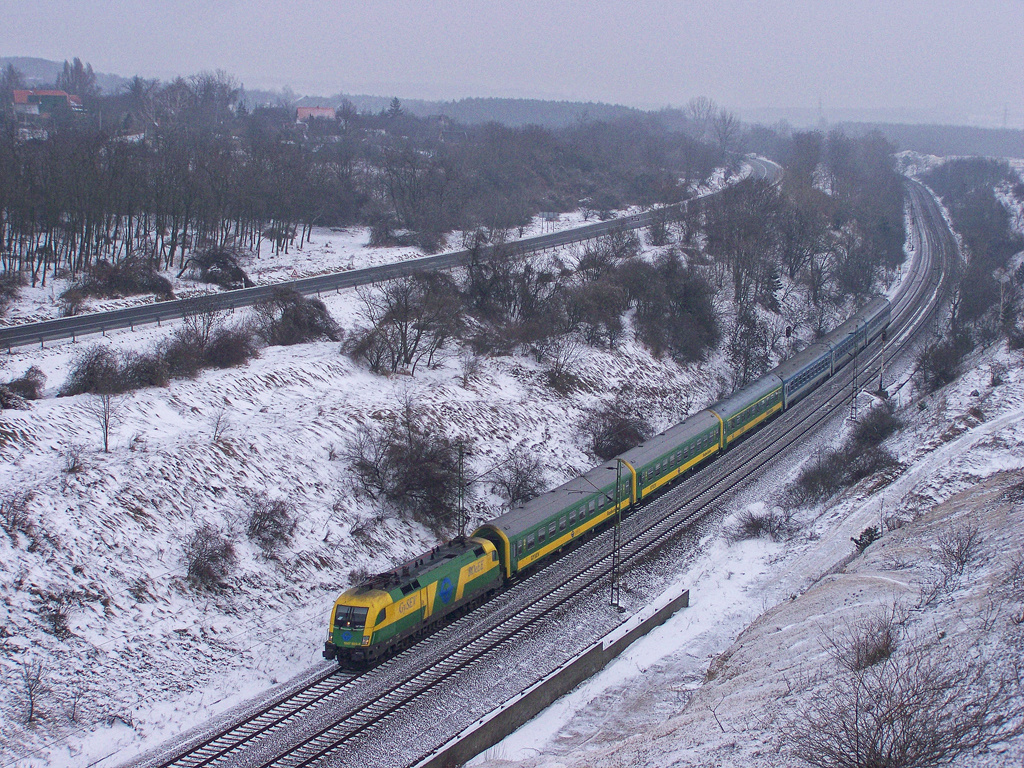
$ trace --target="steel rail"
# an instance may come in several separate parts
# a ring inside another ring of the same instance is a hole
[[[333,669],[318,674],[310,683],[296,691],[287,692],[276,697],[270,702],[224,729],[182,741],[170,756],[151,764],[159,768],[202,768],[215,764],[263,734],[276,729],[310,708],[338,695],[363,675]],[[779,166],[755,159],[749,160],[760,165],[758,178],[778,180]],[[340,675],[345,678],[335,684],[334,679]],[[134,764],[150,765],[149,761]]]

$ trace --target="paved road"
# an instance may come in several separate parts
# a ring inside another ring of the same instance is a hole
[[[248,306],[270,297],[276,288],[287,287],[309,296],[404,277],[420,272],[439,269],[451,269],[469,264],[472,257],[471,250],[462,250],[385,265],[318,276],[191,298],[141,305],[123,309],[0,328],[0,349],[37,344],[96,333],[177,319],[187,313],[228,310]],[[685,203],[549,234],[518,240],[511,244],[519,252],[533,252],[595,238],[618,229],[637,229],[649,225],[656,215],[679,213],[689,204]],[[744,161],[752,168],[751,177],[775,182],[781,178],[782,168],[773,162],[748,156]]]

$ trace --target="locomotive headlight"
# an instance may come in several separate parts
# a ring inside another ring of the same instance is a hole
[[[364,636],[362,639],[362,643],[360,643],[364,646],[368,646],[370,642],[370,638]]]

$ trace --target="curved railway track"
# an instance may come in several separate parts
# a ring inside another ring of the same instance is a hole
[[[144,760],[136,765],[166,768],[231,765],[300,767],[323,763],[346,765],[357,750],[438,687],[499,658],[546,619],[606,586],[611,569],[611,529],[607,529],[557,562],[515,584],[494,601],[438,630],[431,638],[363,674],[326,669],[298,691],[282,695],[226,730],[182,744],[171,759]],[[893,300],[893,314],[886,343],[876,342],[811,395],[715,461],[629,515],[622,523],[621,568],[628,568],[652,556],[696,520],[842,411],[859,390],[856,383],[873,381],[896,360],[912,348],[922,330],[928,328],[943,301],[947,266],[957,250],[932,196],[917,183],[907,182],[911,211],[912,273]],[[417,740],[425,754],[450,736],[440,732]],[[351,764],[367,765],[365,756],[351,760]]]

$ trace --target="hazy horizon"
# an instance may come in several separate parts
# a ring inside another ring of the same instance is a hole
[[[90,8],[47,0],[8,0],[0,41],[0,54],[62,60],[78,56],[103,73],[165,78],[222,68],[250,89],[291,89],[300,94],[328,95],[339,92],[443,100],[480,96],[597,101],[646,108],[683,105],[694,96],[707,95],[748,119],[801,114],[835,121],[856,116],[1024,128],[1024,34],[1024,1],[990,0],[975,4],[915,1],[896,4],[859,0],[839,5],[804,0],[775,4],[740,2],[655,2],[636,7],[604,0],[595,2],[490,4],[472,0],[454,0],[436,8],[405,0],[330,3],[296,0],[255,8],[234,0],[209,5],[191,0],[112,2]]]

